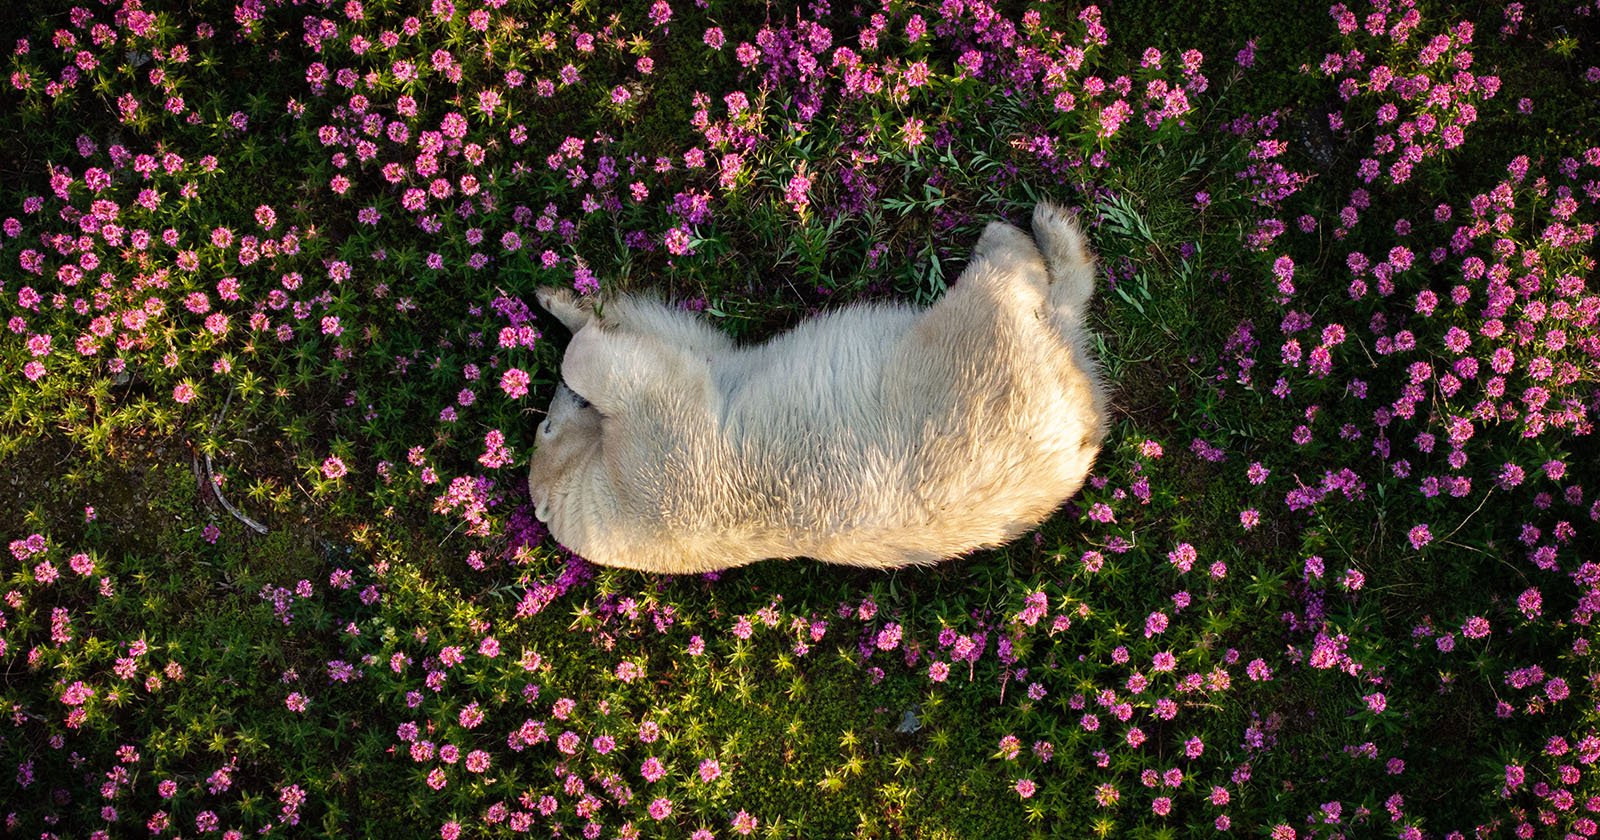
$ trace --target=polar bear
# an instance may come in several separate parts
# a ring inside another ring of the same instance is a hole
[[[797,558],[882,569],[924,564],[1007,542],[1038,524],[1082,486],[1107,432],[1106,391],[1091,353],[1085,314],[1094,289],[1095,263],[1073,218],[1056,206],[1041,202],[1032,215],[1032,236],[1002,221],[988,224],[958,281],[933,306],[857,305],[817,316],[762,344],[740,347],[699,317],[643,296],[620,296],[597,305],[563,290],[541,290],[538,303],[574,332],[561,366],[562,382],[537,433],[528,475],[535,513],[560,543],[593,563],[659,573],[697,573],[734,567],[769,558]]]

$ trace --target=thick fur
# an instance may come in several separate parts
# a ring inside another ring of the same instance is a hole
[[[1006,223],[990,223],[957,283],[931,309],[863,304],[816,317],[762,345],[739,347],[698,317],[645,298],[623,297],[594,306],[562,291],[542,291],[539,303],[575,332],[561,366],[564,382],[537,434],[529,479],[537,516],[560,543],[595,563],[662,573],[705,572],[770,558],[803,557],[877,569],[923,564],[1006,542],[1040,522],[1082,486],[1107,430],[1105,393],[1088,349],[1092,337],[1083,319],[1094,289],[1095,265],[1072,218],[1043,202],[1033,212],[1033,237]]]

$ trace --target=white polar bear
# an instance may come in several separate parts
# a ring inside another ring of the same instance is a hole
[[[647,298],[623,296],[595,307],[563,290],[542,290],[538,302],[575,333],[560,367],[564,380],[537,435],[528,477],[536,515],[562,545],[595,563],[659,573],[702,573],[771,558],[803,557],[876,569],[925,564],[1009,541],[1039,523],[1082,486],[1108,429],[1105,390],[1090,354],[1085,312],[1093,291],[1096,268],[1074,221],[1057,207],[1041,202],[1032,216],[1033,238],[1007,223],[990,223],[958,280],[932,308],[863,304],[818,316],[761,345],[739,347],[699,317]]]

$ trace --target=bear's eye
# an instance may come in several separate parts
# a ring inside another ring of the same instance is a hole
[[[542,425],[541,430],[543,434],[547,435],[551,434],[551,428],[552,428],[550,420],[546,420]]]

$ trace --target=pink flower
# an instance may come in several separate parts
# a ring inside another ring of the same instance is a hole
[[[343,461],[337,456],[329,456],[322,464],[321,470],[325,478],[332,480],[336,480],[347,474],[348,470]]]
[[[484,440],[485,446],[485,453],[478,458],[479,463],[488,469],[497,469],[511,463],[513,459],[511,451],[505,444],[504,434],[499,429],[493,429],[486,433]]]
[[[652,756],[648,758],[641,764],[640,771],[641,775],[649,782],[654,782],[658,781],[666,775],[666,769],[662,762],[657,758]]]
[[[531,378],[527,372],[519,368],[511,368],[504,372],[501,377],[500,386],[503,392],[512,399],[520,399],[527,395]]]
[[[1419,550],[1433,540],[1433,536],[1429,528],[1426,524],[1418,524],[1411,529],[1408,533],[1409,540],[1413,548]]]
[[[1017,781],[1014,786],[1014,789],[1021,798],[1026,799],[1033,797],[1037,790],[1037,784],[1030,779],[1025,778]]]
[[[1197,558],[1197,552],[1193,546],[1187,543],[1181,543],[1174,549],[1168,553],[1167,558],[1181,573],[1189,572]]]
[[[721,773],[720,765],[715,759],[705,759],[700,764],[698,770],[699,778],[704,782],[708,783],[713,781],[720,777]]]
[[[907,120],[902,128],[901,133],[907,147],[913,149],[921,145],[926,138],[924,130],[925,122],[920,119],[912,118]]]

